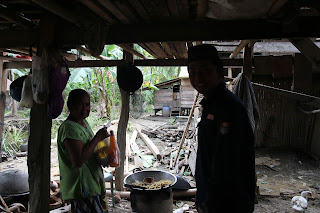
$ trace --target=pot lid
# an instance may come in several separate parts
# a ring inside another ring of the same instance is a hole
[[[28,194],[29,192],[28,175],[29,174],[24,171],[20,170],[9,170],[1,172],[0,173],[0,195],[5,196],[12,196]]]

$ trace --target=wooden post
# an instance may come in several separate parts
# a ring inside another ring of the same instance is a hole
[[[32,213],[36,213],[49,212],[49,207],[50,201],[49,197],[50,193],[50,154],[51,134],[51,130],[52,120],[48,117],[47,112],[47,104],[38,104],[34,102],[31,110],[30,117],[30,132],[28,146],[28,160],[29,182],[30,193],[29,198],[30,207],[29,212]]]
[[[253,45],[249,46],[250,45],[246,45],[245,47],[243,59],[243,71],[251,82],[252,79],[252,59]]]
[[[129,118],[129,93],[125,91],[120,88],[121,100],[122,105],[121,108],[121,112],[118,126],[117,137],[118,144],[120,152],[120,167],[117,168],[115,172],[115,184],[116,190],[121,191],[123,190],[124,171],[124,167],[126,148],[126,131]],[[133,61],[133,55],[127,51],[123,50],[123,54],[124,58],[128,63],[132,63]],[[132,44],[131,47],[133,46]]]
[[[16,116],[17,114],[17,103],[12,97],[12,114],[11,112],[12,116]],[[11,80],[14,81],[14,75],[13,70],[10,70],[10,72]]]
[[[185,139],[188,131],[191,120],[196,106],[199,95],[199,93],[197,92],[192,108],[189,116],[187,124],[182,137],[178,150],[177,155],[173,164],[173,168],[175,166],[179,157],[179,154]]]
[[[7,78],[7,70],[5,69],[3,69],[3,60],[0,60],[0,68],[1,86],[0,105],[0,162],[2,162],[2,146],[4,127],[4,121],[5,109],[6,105],[5,104],[6,100],[6,96]]]
[[[311,61],[306,58],[303,54],[295,54],[294,62],[293,81],[292,86],[292,90],[296,92],[301,92],[306,94],[310,94],[312,89],[312,65]]]
[[[49,212],[50,200],[50,160],[51,130],[52,122],[47,113],[47,104],[38,104],[34,101],[30,114],[28,149],[28,162],[29,184],[30,193],[29,196],[29,213],[38,213]],[[54,54],[54,39],[56,22],[56,18],[52,15],[49,15],[40,20],[40,36],[42,39],[39,44],[37,55],[41,57],[43,49],[50,48],[51,51],[47,50],[49,54]],[[49,69],[41,69],[44,71],[52,70],[53,72],[54,67],[49,65]]]

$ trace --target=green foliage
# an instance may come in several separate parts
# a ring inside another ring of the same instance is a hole
[[[13,156],[15,152],[19,152],[20,148],[20,145],[23,144],[25,138],[26,140],[28,136],[28,132],[23,130],[25,129],[23,128],[18,129],[16,126],[12,125],[5,127],[4,135],[2,143],[2,146],[3,150],[11,156]]]

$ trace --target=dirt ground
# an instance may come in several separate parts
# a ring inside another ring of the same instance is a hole
[[[259,202],[255,207],[255,213],[286,213],[293,212],[290,205],[291,197],[298,195],[300,191],[307,190],[312,191],[314,199],[309,199],[307,213],[313,213],[320,212],[320,161],[302,153],[288,150],[268,149],[256,149],[256,161],[257,183],[260,189],[260,194],[263,195],[259,198]],[[143,129],[152,129],[169,122],[173,119],[160,116],[154,116],[148,115],[138,119],[130,118],[128,126],[131,134],[137,124]],[[27,171],[27,157],[19,157],[2,163],[0,163],[0,171],[12,169],[19,169]],[[51,178],[54,180],[59,180],[59,174],[57,150],[56,140],[52,140],[51,151]],[[122,199],[113,209],[111,206],[111,197],[109,200],[109,212],[131,212],[130,204],[130,200]],[[178,146],[179,142],[172,142],[171,147],[168,147],[168,142],[164,142],[157,138],[151,138],[160,151],[164,153],[173,148]],[[184,204],[188,204],[190,209],[184,212],[196,212],[192,198],[191,200],[175,200],[174,209],[181,207]],[[180,128],[183,130],[188,118],[178,118],[175,123]],[[230,192],[230,197],[225,199],[230,199],[230,205],[233,199],[237,199],[237,195]],[[145,146],[143,141],[139,139],[137,141],[139,147],[143,149]],[[161,165],[156,169],[161,169],[170,171],[167,165]],[[191,185],[195,184],[192,176],[186,176],[185,178],[191,181]],[[118,126],[114,125],[109,128],[115,131]],[[129,168],[133,170],[134,166],[131,161]]]

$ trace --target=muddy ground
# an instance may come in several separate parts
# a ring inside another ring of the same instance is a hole
[[[320,161],[302,153],[288,150],[270,149],[256,149],[256,169],[261,196],[258,203],[255,207],[255,213],[260,213],[264,212],[269,213],[282,213],[293,212],[290,205],[291,196],[298,195],[298,191],[307,190],[312,191],[315,198],[309,199],[307,212],[312,213],[320,212]],[[130,118],[128,126],[131,134],[137,124],[143,129],[153,129],[168,122],[172,122],[172,118],[168,118],[159,116],[148,115],[138,119]],[[0,163],[0,171],[12,169],[19,169],[27,171],[27,157],[19,157],[2,163]],[[59,173],[56,141],[52,139],[51,151],[51,178],[54,180],[59,180]],[[129,200],[123,199],[113,208],[111,206],[111,199],[109,199],[110,207],[109,212],[131,212]],[[157,138],[151,138],[163,154],[170,149],[178,146],[179,142],[170,142],[173,147],[168,147],[168,142],[164,142]],[[187,200],[175,200],[175,209],[184,204],[188,204],[190,209],[185,212],[195,212],[193,199]],[[187,121],[187,118],[179,118],[174,122],[179,128],[183,128]],[[143,150],[146,146],[141,139],[137,139],[138,146]],[[230,192],[230,196],[226,199],[230,199],[230,204],[232,204],[232,200],[237,199],[237,195]],[[162,164],[156,169],[170,170],[167,165]],[[193,186],[194,180],[192,176],[185,176]],[[118,126],[114,125],[110,129],[116,130]],[[134,168],[133,162],[130,162],[130,169]]]

